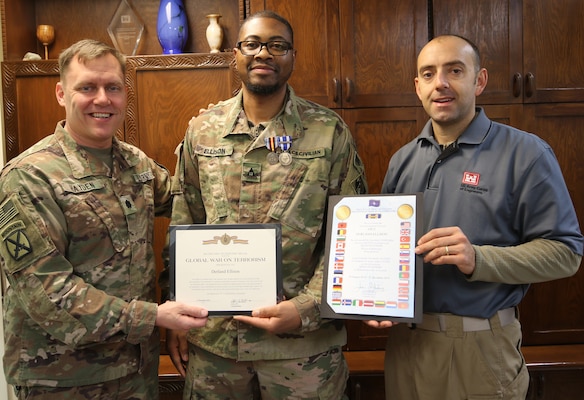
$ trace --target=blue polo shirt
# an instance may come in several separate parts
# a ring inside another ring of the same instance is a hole
[[[433,135],[431,120],[427,123],[419,136],[395,153],[391,159],[382,189],[382,193],[423,193],[424,211],[424,232],[440,227],[459,226],[473,245],[515,246],[539,238],[555,240],[564,243],[575,253],[582,254],[582,239],[575,211],[558,163],[551,146],[535,135],[489,120],[481,108],[477,108],[478,114],[453,147],[443,153]],[[530,285],[521,285],[486,282],[471,282],[453,265],[436,266],[424,264],[424,312],[436,312],[484,318],[489,318],[499,310],[518,305]]]

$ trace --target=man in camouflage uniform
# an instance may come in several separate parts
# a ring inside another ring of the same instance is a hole
[[[58,123],[54,134],[45,138],[7,164],[0,175],[0,222],[2,271],[7,281],[3,299],[5,335],[4,369],[8,383],[14,385],[19,399],[158,399],[158,390],[159,326],[176,329],[187,329],[202,326],[206,321],[206,311],[198,307],[169,302],[158,306],[155,297],[155,264],[152,245],[154,215],[170,212],[171,201],[169,172],[138,149],[118,140],[113,136],[124,120],[127,98],[124,84],[125,58],[114,49],[99,42],[84,40],[65,50],[59,58],[60,80],[56,86],[57,101],[66,109],[66,120]]]
[[[347,339],[343,321],[323,321],[319,314],[323,276],[326,205],[329,195],[365,193],[366,189],[363,166],[348,128],[338,115],[326,108],[298,97],[287,83],[293,69],[296,54],[293,48],[293,33],[290,24],[280,16],[269,11],[253,15],[242,24],[235,53],[238,71],[244,84],[238,95],[211,108],[190,122],[176,168],[178,188],[173,205],[172,224],[280,223],[282,228],[284,302],[253,311],[252,316],[210,318],[206,328],[188,332],[188,349],[183,335],[167,331],[167,342],[172,359],[180,372],[186,376],[184,399],[342,399],[349,371],[340,349]]]

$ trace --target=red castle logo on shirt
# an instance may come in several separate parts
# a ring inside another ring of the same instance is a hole
[[[478,186],[480,178],[480,174],[478,173],[468,172],[464,172],[463,174],[462,183],[465,184],[469,185]]]

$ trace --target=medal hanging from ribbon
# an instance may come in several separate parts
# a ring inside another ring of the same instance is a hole
[[[267,156],[267,160],[269,164],[273,165],[277,163],[278,163],[278,156],[276,152],[279,146],[279,137],[267,137],[269,138],[265,138],[265,142],[266,148],[271,151],[269,152]]]
[[[287,135],[279,137],[279,146],[282,151],[279,155],[279,161],[281,164],[286,166],[291,164],[292,162],[292,157],[290,153],[288,151],[290,148],[292,143],[292,139],[290,135]]]

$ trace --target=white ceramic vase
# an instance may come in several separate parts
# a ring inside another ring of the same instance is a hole
[[[223,32],[219,22],[221,15],[219,14],[210,14],[206,16],[209,20],[209,24],[206,30],[206,36],[210,49],[210,53],[219,53],[223,40]]]

